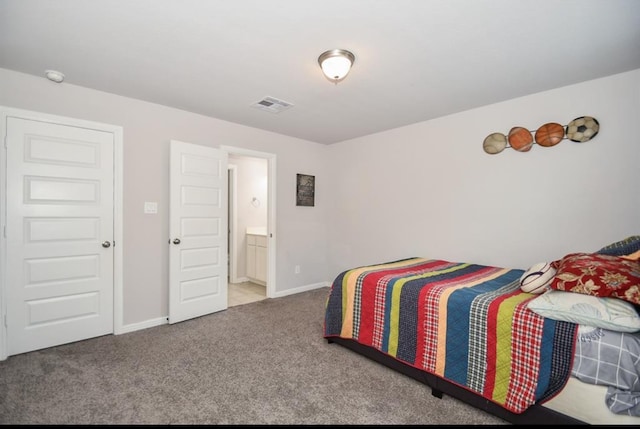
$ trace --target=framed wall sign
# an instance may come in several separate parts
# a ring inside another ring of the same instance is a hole
[[[297,174],[296,199],[296,206],[314,206],[315,182],[315,176],[302,174]]]

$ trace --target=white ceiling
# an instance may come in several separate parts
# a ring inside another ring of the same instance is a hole
[[[66,74],[65,84],[77,85],[148,101],[324,144],[329,144],[579,82],[640,68],[640,0],[175,0],[0,0],[0,67],[43,77],[47,68]],[[323,51],[338,48],[348,49],[356,55],[354,67],[345,80],[335,86],[323,77],[316,59]],[[277,114],[250,107],[267,96],[293,103],[293,107]]]

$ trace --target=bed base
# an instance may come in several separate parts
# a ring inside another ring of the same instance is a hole
[[[393,358],[371,347],[359,343],[353,340],[336,337],[326,338],[329,344],[334,343],[338,344],[414,379],[430,387],[433,396],[440,398],[445,394],[498,417],[513,424],[542,425],[586,425],[589,424],[539,405],[533,405],[521,414],[516,414],[468,390],[427,372],[420,370]]]

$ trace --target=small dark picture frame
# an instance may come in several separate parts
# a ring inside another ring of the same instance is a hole
[[[302,174],[297,174],[296,189],[296,206],[314,206],[315,182],[315,176]]]

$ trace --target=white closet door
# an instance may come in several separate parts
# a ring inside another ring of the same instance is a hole
[[[7,309],[7,354],[12,355],[107,334],[113,332],[114,259],[113,252],[114,220],[114,135],[110,132],[20,118],[7,117],[7,268],[6,279]]]

